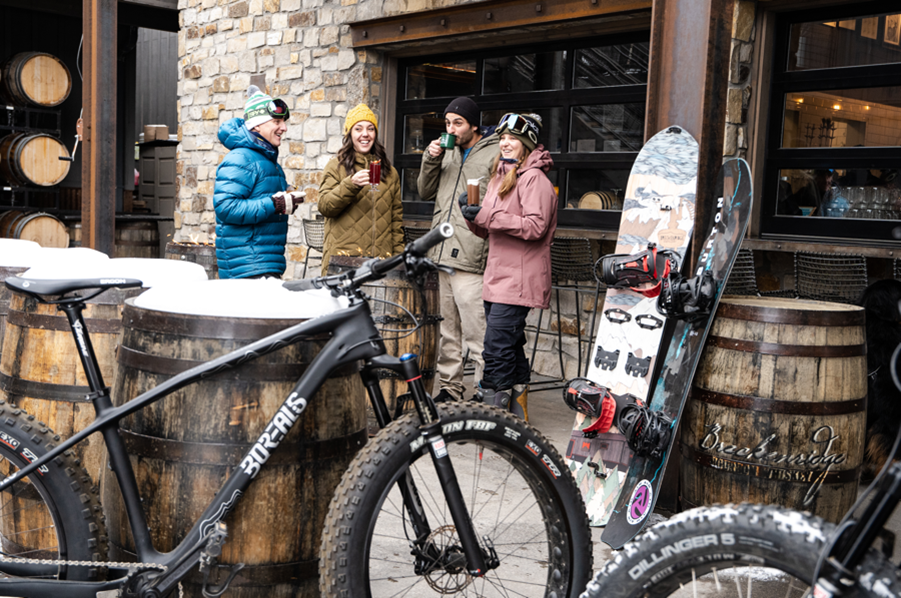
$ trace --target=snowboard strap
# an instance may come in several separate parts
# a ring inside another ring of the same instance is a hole
[[[650,298],[656,297],[660,294],[663,281],[669,276],[671,269],[671,259],[675,259],[675,254],[670,250],[659,251],[654,243],[650,243],[645,251],[635,254],[615,254],[604,256],[596,263],[595,271],[601,273],[601,282],[612,288],[622,289],[626,288]],[[650,288],[638,288],[649,283],[656,283]]]
[[[710,309],[716,296],[717,284],[711,273],[707,271],[690,278],[685,278],[675,270],[663,283],[661,292],[657,302],[657,311],[669,318],[681,319],[689,322],[706,317],[710,314]]]

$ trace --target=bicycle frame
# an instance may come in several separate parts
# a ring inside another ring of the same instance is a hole
[[[136,547],[137,561],[165,566],[167,570],[154,575],[153,587],[161,594],[169,592],[197,561],[205,540],[222,520],[231,512],[275,449],[302,415],[311,397],[319,390],[332,370],[362,360],[364,364],[360,373],[369,394],[380,427],[387,425],[391,419],[378,383],[377,369],[393,370],[406,378],[422,425],[422,432],[433,458],[472,573],[476,575],[484,574],[486,566],[449,459],[439,450],[443,444],[437,410],[424,388],[415,355],[389,356],[371,315],[369,304],[360,297],[352,297],[349,307],[292,326],[232,352],[186,371],[118,407],[112,405],[109,388],[104,384],[82,314],[85,299],[58,304],[69,320],[91,392],[89,396],[97,416],[92,424],[55,447],[42,457],[0,482],[0,492],[19,478],[29,475],[92,434],[100,432],[109,451],[110,465],[119,484]],[[136,479],[122,439],[118,433],[118,422],[183,387],[300,341],[324,333],[331,333],[332,337],[313,360],[269,422],[263,432],[234,469],[188,534],[172,552],[162,553],[154,549],[139,495]],[[97,592],[120,589],[126,579],[98,582],[6,578],[0,580],[0,595],[17,595],[21,592],[39,592],[63,598],[96,598]],[[428,524],[411,481],[402,479],[399,484],[418,539],[428,536]],[[0,570],[56,573],[57,565],[32,566],[5,560],[0,563]]]

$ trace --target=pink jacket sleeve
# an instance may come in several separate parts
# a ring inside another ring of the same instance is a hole
[[[524,173],[517,182],[516,193],[522,206],[522,216],[514,214],[503,209],[503,202],[499,202],[489,209],[482,209],[470,227],[474,233],[479,234],[472,225],[491,231],[502,232],[527,241],[540,239],[546,234],[552,220],[552,215],[557,211],[557,197],[552,184],[545,174],[536,170]],[[508,196],[508,201],[514,198]]]

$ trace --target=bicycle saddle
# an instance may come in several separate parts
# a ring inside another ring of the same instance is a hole
[[[105,290],[111,288],[134,288],[143,286],[141,280],[130,278],[117,277],[66,279],[30,279],[18,277],[10,277],[5,279],[6,286],[12,290],[34,296],[45,295],[63,295],[70,292],[87,289],[94,289]]]

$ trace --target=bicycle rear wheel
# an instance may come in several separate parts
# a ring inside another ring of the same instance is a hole
[[[28,577],[55,578],[82,581],[103,580],[102,561],[106,560],[107,541],[105,524],[97,493],[87,472],[70,451],[35,472],[19,480],[0,492],[0,577]],[[33,417],[0,400],[0,478],[8,477],[30,462],[47,453],[61,438]],[[81,565],[35,564],[22,559],[39,559],[81,561]]]
[[[626,598],[668,596],[683,598],[718,596],[781,598],[799,598],[811,592],[812,578],[820,556],[836,526],[818,517],[780,507],[744,504],[703,507],[684,512],[649,529],[627,545],[597,573],[581,598]],[[848,589],[844,596],[865,595],[898,596],[898,570],[872,549],[858,571],[861,585]],[[874,585],[883,590],[873,592]]]
[[[386,427],[358,454],[340,483],[326,518],[320,560],[320,587],[324,596],[356,597],[462,595],[574,598],[584,587],[592,573],[592,543],[584,503],[569,471],[555,449],[537,430],[515,417],[496,408],[475,403],[452,403],[439,406],[444,439],[478,538],[496,551],[501,564],[478,579],[468,575],[455,529],[415,414],[406,415]],[[412,529],[396,482],[409,473],[413,480],[430,526],[429,555],[411,555]]]

